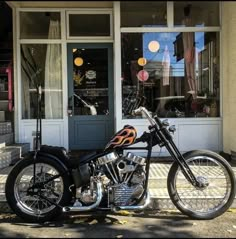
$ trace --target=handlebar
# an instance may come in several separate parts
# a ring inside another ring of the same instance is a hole
[[[157,115],[156,114],[153,118],[151,115],[148,110],[144,107],[140,106],[142,107],[140,107],[135,110],[133,110],[133,114],[135,115],[139,113],[143,113],[142,112],[145,114],[151,125],[151,126],[158,125],[160,129],[161,128],[163,127],[163,124]]]
[[[137,113],[142,113],[143,112],[146,116],[152,126],[156,125],[156,123],[154,119],[152,117],[149,112],[146,108],[141,106],[142,107],[140,107],[133,111],[134,115],[139,114]]]
[[[161,121],[159,117],[156,114],[153,118],[150,113],[146,108],[141,106],[135,110],[133,110],[133,114],[135,115],[139,113],[144,113],[151,125],[148,127],[150,131],[154,128],[156,132],[155,137],[155,138],[160,146],[166,145],[166,143],[167,141],[172,142],[172,136],[170,135],[171,131],[173,134],[175,131],[175,127],[174,125],[172,126],[168,129],[166,128],[170,125],[169,124],[168,120]]]

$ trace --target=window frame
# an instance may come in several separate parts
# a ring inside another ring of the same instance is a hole
[[[20,49],[21,45],[26,44],[40,44],[38,45],[45,44],[45,45],[52,44],[60,44],[61,46],[61,51],[62,55],[65,50],[64,44],[65,38],[65,21],[64,10],[56,8],[20,8],[16,9],[16,44],[17,70],[17,95],[16,93],[15,97],[17,100],[18,111],[17,116],[18,114],[18,120],[23,121],[29,122],[36,119],[32,118],[28,118],[28,119],[23,118],[22,111],[22,85],[21,64],[21,53]],[[58,12],[60,15],[61,38],[57,39],[42,39],[20,38],[20,13],[22,12]],[[65,65],[65,60],[62,56],[61,63],[62,83],[62,116],[61,118],[49,119],[42,119],[45,121],[59,121],[64,120],[64,119],[66,115],[63,109],[64,109],[65,105],[64,96],[65,83],[64,83],[63,79],[65,75],[65,71],[63,67],[64,63]]]
[[[69,40],[88,40],[86,39],[93,40],[113,40],[113,9],[105,8],[98,9],[84,8],[85,9],[77,10],[67,10],[66,13],[66,39]],[[70,36],[69,27],[70,22],[69,20],[69,16],[73,14],[76,15],[84,15],[88,14],[92,15],[92,14],[96,15],[100,15],[105,14],[110,16],[110,35],[108,36]]]
[[[63,31],[63,15],[61,10],[52,8],[35,9],[33,8],[30,9],[26,8],[21,8],[17,9],[17,41],[20,43],[47,43],[61,43],[62,41],[64,32]],[[60,21],[61,33],[61,37],[58,39],[40,39],[34,38],[36,39],[28,38],[20,38],[20,13],[23,12],[55,12],[60,13]]]
[[[168,21],[170,25],[172,20],[171,16],[172,18],[171,14],[168,14],[168,8],[169,2],[167,1],[160,1],[165,3],[167,4],[166,9],[166,18],[167,16],[166,21],[166,26],[160,27],[149,27],[151,28],[155,28],[153,29],[158,28],[158,29],[161,28],[166,29],[168,26]],[[144,27],[123,27],[121,26],[122,29],[127,28],[139,28],[137,29],[142,28]],[[121,16],[122,18],[121,13],[121,5],[120,8],[120,26],[121,24]],[[171,9],[171,4],[170,7]],[[155,2],[154,0],[153,2]],[[120,5],[120,2],[119,3]]]
[[[219,116],[214,118],[221,118],[223,114],[222,105],[223,92],[222,75],[222,58],[221,60],[222,52],[222,46],[221,48],[222,42],[221,26],[222,24],[222,4],[220,1],[218,2],[219,6],[219,26],[209,26],[199,27],[195,26],[191,27],[179,26],[181,27],[174,26],[174,1],[168,1],[166,2],[167,6],[167,27],[121,27],[120,25],[120,40],[121,38],[121,34],[124,33],[152,33],[150,32],[157,33],[161,33],[182,32],[218,32],[220,41],[219,46],[220,47],[219,52],[220,59],[219,63],[220,73],[220,101],[219,110],[220,108]],[[122,103],[123,96],[121,91],[121,101]],[[120,57],[120,63],[122,66],[122,60]],[[126,120],[126,119],[122,116],[122,120]],[[121,85],[120,89],[122,90],[122,82]],[[187,117],[192,119],[194,118],[192,117]],[[120,10],[121,12],[121,8],[120,6]],[[210,117],[213,118],[215,117]]]

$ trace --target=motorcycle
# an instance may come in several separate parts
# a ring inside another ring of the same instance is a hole
[[[158,145],[167,149],[174,161],[168,173],[167,184],[169,196],[176,208],[186,215],[194,219],[212,219],[221,215],[231,206],[235,197],[235,176],[229,163],[217,153],[207,150],[194,150],[181,154],[173,141],[172,134],[176,131],[175,126],[169,126],[168,120],[161,121],[157,115],[152,116],[146,108],[140,107],[132,113],[145,115],[150,124],[147,130],[138,138],[136,129],[130,125],[126,125],[111,138],[103,152],[92,152],[78,158],[71,157],[65,148],[45,145],[41,145],[38,150],[31,152],[13,167],[7,178],[5,191],[8,204],[17,215],[25,220],[33,222],[43,222],[54,219],[63,213],[74,212],[81,212],[99,210],[117,212],[121,210],[134,211],[144,210],[149,205],[151,200],[148,188],[149,171],[151,166],[150,161],[153,147]],[[143,149],[147,151],[147,157],[137,156],[133,151]],[[142,141],[142,147],[134,147]]]

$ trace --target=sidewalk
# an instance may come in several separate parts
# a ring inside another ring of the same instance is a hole
[[[236,238],[235,218],[236,214],[232,212],[227,212],[220,216],[212,220],[194,220],[178,212],[172,212],[163,211],[155,212],[147,211],[144,213],[130,213],[129,215],[125,215],[108,213],[82,213],[71,215],[65,214],[53,221],[42,224],[36,223],[28,223],[13,214],[0,214],[0,238],[84,238],[140,238]]]
[[[150,205],[151,208],[155,209],[166,210],[170,210],[175,209],[175,207],[171,201],[168,194],[167,187],[167,178],[168,174],[171,164],[170,162],[166,163],[160,163],[156,162],[158,163],[151,163],[149,181],[149,190],[152,201]],[[0,213],[5,212],[10,210],[8,207],[5,197],[5,183],[7,176],[10,171],[12,167],[6,167],[8,168],[1,169],[0,172]],[[217,192],[216,190],[212,191],[212,193],[209,189],[207,192],[209,198],[217,198]],[[214,170],[209,170],[209,177],[210,177],[214,178],[213,173],[210,173]],[[232,165],[232,168],[236,176],[236,165]],[[236,200],[234,200],[234,202],[231,207],[232,208],[236,208]],[[218,181],[214,181],[214,183],[219,183]]]

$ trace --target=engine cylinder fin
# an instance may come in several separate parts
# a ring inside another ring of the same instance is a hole
[[[118,183],[118,182],[112,173],[108,165],[106,163],[105,166],[107,170],[111,176],[114,182],[117,183]]]
[[[125,185],[121,185],[120,187],[116,187],[114,190],[114,201],[115,205],[119,205],[119,206],[123,205],[127,205],[128,202],[133,192],[133,189]]]

